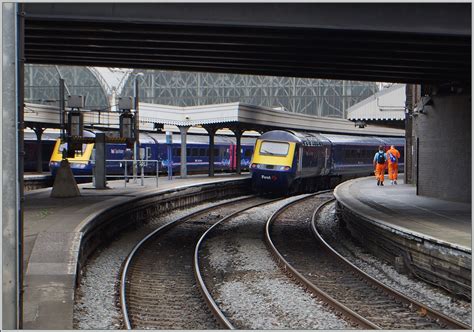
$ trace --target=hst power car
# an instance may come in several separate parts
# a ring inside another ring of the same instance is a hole
[[[373,174],[374,168],[372,162],[380,144],[387,148],[394,144],[402,155],[399,161],[399,170],[403,171],[404,164],[403,155],[405,142],[404,138],[394,137],[370,137],[303,132],[275,130],[263,134],[257,139],[251,163],[252,190],[259,193],[270,192],[289,194],[299,192],[312,191],[327,188],[346,179]]]

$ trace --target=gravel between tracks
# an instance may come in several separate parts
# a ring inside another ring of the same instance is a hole
[[[472,320],[472,312],[471,303],[463,300],[453,298],[441,290],[426,283],[409,277],[406,275],[398,273],[394,268],[369,253],[363,248],[354,243],[346,234],[340,231],[339,222],[335,215],[335,204],[330,202],[323,210],[317,221],[317,225],[318,230],[326,241],[337,251],[356,266],[383,283],[410,297],[462,322],[470,325]]]
[[[74,310],[74,329],[118,329],[122,327],[122,316],[118,302],[119,286],[119,273],[123,262],[135,244],[151,231],[171,221],[184,216],[208,206],[211,206],[229,201],[228,199],[173,211],[167,214],[152,219],[141,227],[136,229],[130,229],[125,233],[118,236],[115,241],[111,242],[107,246],[99,248],[91,257],[83,269],[81,282],[76,291]]]
[[[224,223],[205,241],[201,257],[203,269],[204,279],[216,302],[237,329],[346,329],[351,328],[349,324],[341,319],[318,300],[312,297],[283,274],[271,257],[263,239],[264,225],[271,214],[284,204],[297,198],[293,197],[280,202],[252,209],[229,222]]]

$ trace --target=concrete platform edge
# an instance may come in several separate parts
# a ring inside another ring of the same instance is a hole
[[[472,265],[471,249],[449,243],[400,227],[394,227],[390,224],[372,216],[358,211],[355,203],[351,205],[346,202],[355,198],[348,197],[348,191],[341,195],[340,191],[344,184],[340,184],[334,192],[337,203],[336,208],[338,216],[344,220],[346,227],[353,237],[376,256],[391,263],[400,272],[407,273],[430,282],[448,290],[453,293],[470,299],[472,279],[471,273]]]
[[[23,328],[47,330],[54,329],[73,329],[73,314],[75,289],[80,276],[81,262],[88,254],[84,248],[86,237],[97,230],[105,218],[112,217],[119,213],[129,210],[138,211],[145,206],[156,203],[156,198],[170,196],[176,198],[185,193],[190,191],[198,193],[202,187],[219,185],[225,187],[240,184],[243,188],[247,179],[217,179],[212,182],[178,186],[172,189],[153,189],[145,191],[133,199],[112,204],[92,212],[77,225],[73,232],[50,232],[46,231],[39,233],[31,253],[25,276],[23,313],[24,311]],[[129,209],[130,205],[135,208]]]
[[[435,243],[435,244],[462,251],[472,255],[472,249],[459,245],[453,243],[449,243],[439,239],[402,227],[390,224],[385,221],[369,215],[356,211],[354,206],[349,203],[345,201],[340,193],[341,187],[348,184],[348,182],[354,182],[362,180],[360,179],[353,179],[338,185],[334,191],[334,195],[339,204],[343,205],[348,209],[355,215],[356,215],[377,227],[380,227],[395,233],[401,236],[415,240],[418,238],[423,240]],[[421,240],[417,241],[422,242]]]

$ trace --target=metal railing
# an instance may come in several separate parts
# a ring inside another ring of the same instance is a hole
[[[133,179],[136,184],[136,177],[132,175],[134,174],[138,175],[138,170],[140,170],[140,176],[141,186],[144,186],[144,177],[151,178],[155,177],[156,181],[156,187],[158,187],[159,170],[160,160],[153,160],[147,159],[145,160],[106,160],[106,162],[119,162],[122,166],[124,170],[124,187],[126,187],[129,180],[129,176],[133,178]],[[145,174],[145,167],[149,167],[149,163],[155,164],[155,175],[151,175],[147,176]],[[130,168],[132,170],[132,174],[128,175],[128,164],[132,164]],[[133,172],[134,167],[137,171],[137,172]],[[107,179],[107,174],[106,177]]]
[[[148,159],[144,160],[116,159],[110,160],[105,160],[106,164],[106,179],[113,178],[123,178],[124,182],[124,186],[125,188],[131,177],[136,184],[137,182],[137,178],[138,177],[134,176],[133,168],[136,168],[137,170],[136,174],[140,173],[140,178],[141,186],[144,186],[144,178],[156,178],[156,187],[158,187],[158,180],[159,176],[160,164],[161,160],[152,160]],[[123,168],[123,174],[107,174],[107,164],[114,163],[113,167]],[[150,171],[149,165],[151,162],[152,166],[154,163],[154,175],[145,175],[145,167],[147,167],[147,171]],[[92,174],[93,182],[95,178],[94,176],[95,168],[95,160],[91,160],[93,172]]]

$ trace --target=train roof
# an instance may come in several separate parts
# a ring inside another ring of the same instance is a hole
[[[166,144],[166,138],[164,133],[140,133],[140,143],[149,144],[155,144],[155,140],[160,144]],[[187,144],[208,144],[209,140],[207,135],[191,135],[187,135]],[[229,136],[215,135],[215,144],[235,144],[235,137]],[[45,141],[56,141],[60,135],[59,131],[52,132],[44,131],[40,140]],[[36,141],[36,135],[34,131],[30,130],[24,130],[24,137],[25,141]],[[257,137],[241,137],[241,145],[254,145]],[[102,132],[98,130],[84,130],[84,137],[94,137],[96,133]],[[178,144],[182,143],[180,134],[173,134],[173,143]]]
[[[265,133],[260,136],[260,139],[281,141],[302,143],[309,142],[326,142],[335,145],[372,145],[376,146],[381,144],[388,145],[396,145],[403,146],[406,140],[402,137],[386,137],[364,136],[345,135],[308,132],[303,132],[288,130],[289,131],[279,130],[274,130]]]
[[[59,137],[59,132],[57,133],[43,132],[41,139],[43,141],[56,141]],[[35,132],[31,131],[26,131],[25,129],[24,134],[24,140],[27,141],[36,141],[37,139]]]
[[[287,131],[281,130],[274,130],[266,132],[259,137],[259,139],[268,140],[272,140],[290,142],[298,142],[300,143],[302,141],[300,137],[294,132]]]
[[[326,134],[320,134],[329,140],[332,144],[339,145],[378,145],[382,144],[381,138],[372,136],[356,136],[346,135]],[[401,140],[405,140],[402,137]]]
[[[304,145],[325,144],[329,144],[329,140],[321,134],[312,132],[301,132],[289,130],[287,131],[278,130],[274,130],[263,134],[260,138],[268,140],[276,140],[281,141],[302,143]]]
[[[186,140],[187,144],[209,144],[209,137],[206,135],[187,135]],[[216,135],[214,138],[214,144],[235,144],[235,137],[227,136]],[[154,139],[160,144],[166,144],[166,135],[163,133],[145,133]],[[254,145],[256,138],[242,137],[241,144],[244,145]],[[173,144],[181,144],[181,134],[173,134],[172,137]]]
[[[379,138],[384,142],[385,145],[393,145],[397,148],[405,145],[405,138],[395,137],[383,137]]]

